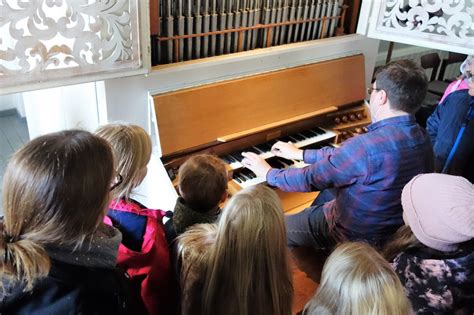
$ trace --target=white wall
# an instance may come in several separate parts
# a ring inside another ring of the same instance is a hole
[[[0,111],[8,110],[12,109],[16,109],[18,114],[22,117],[25,117],[25,111],[22,97],[21,93],[16,93],[18,94],[14,94],[0,95]]]
[[[46,89],[23,93],[23,99],[24,101],[30,138],[31,139],[43,134],[60,130],[78,128],[93,131],[99,124],[99,115],[97,103],[97,89],[103,89],[102,82],[94,83],[96,82],[88,83],[55,88]]]

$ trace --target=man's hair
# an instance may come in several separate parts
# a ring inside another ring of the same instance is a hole
[[[384,90],[386,93],[392,109],[403,111],[407,113],[414,114],[419,108],[426,95],[428,82],[425,72],[420,66],[409,60],[400,60],[389,63],[381,68],[376,75],[376,85],[377,89]]]
[[[179,191],[186,204],[194,210],[201,212],[205,212],[217,206],[223,195],[226,192],[228,179],[227,176],[226,164],[220,159],[211,155],[195,155],[190,158],[180,167],[178,176],[179,178]]]
[[[358,242],[354,243],[345,243],[336,248],[325,263],[321,277],[321,283],[317,292],[305,308],[307,315],[324,314],[342,315],[347,314],[380,314],[403,315],[412,313],[411,306],[398,277],[390,265],[378,252],[367,244]]]

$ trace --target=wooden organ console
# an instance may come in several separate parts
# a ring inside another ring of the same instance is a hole
[[[279,140],[293,142],[300,148],[317,148],[327,145],[337,146],[343,140],[358,133],[363,133],[365,126],[371,122],[363,102],[365,94],[364,56],[356,55],[287,69],[155,95],[153,99],[162,161],[168,175],[175,185],[179,166],[191,155],[203,153],[213,154],[221,157],[227,163],[230,174],[229,193],[232,194],[244,187],[264,182],[264,178],[257,178],[252,172],[241,165],[241,152],[250,151],[260,154],[274,167],[280,168],[293,167],[303,167],[305,163],[275,157],[269,152],[272,144]],[[318,192],[306,193],[287,193],[277,190],[281,198],[285,212],[290,213],[303,209],[314,200]]]

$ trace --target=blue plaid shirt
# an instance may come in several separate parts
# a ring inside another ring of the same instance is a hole
[[[433,171],[433,153],[430,141],[424,130],[416,123],[413,115],[405,115],[382,120],[368,126],[368,133],[356,136],[346,141],[338,148],[327,147],[317,150],[304,150],[304,161],[310,165],[304,168],[283,170],[275,169],[270,170],[267,175],[267,182],[285,191],[308,191],[335,188],[336,198],[323,205],[324,214],[333,235],[340,239],[359,240],[366,240],[370,242],[383,242],[395,232],[403,223],[401,201],[401,192],[405,184],[416,175]]]

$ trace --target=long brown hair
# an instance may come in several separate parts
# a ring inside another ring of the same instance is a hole
[[[265,186],[260,185],[244,189],[232,197],[225,206],[218,224],[215,243],[210,250],[208,267],[202,293],[202,314],[230,314],[235,315],[260,314],[287,315],[291,313],[293,291],[292,278],[289,266],[285,224],[282,207],[277,194],[271,189]]]
[[[16,282],[24,282],[29,290],[37,279],[47,276],[50,268],[50,260],[45,248],[46,246],[65,245],[77,248],[101,226],[109,200],[109,190],[114,169],[112,152],[106,141],[86,131],[70,130],[41,136],[29,142],[14,154],[6,169],[3,184],[3,205],[5,213],[3,223],[0,227],[0,275]]]
[[[327,314],[338,315],[362,314],[373,315],[407,315],[412,313],[410,304],[398,277],[391,267],[377,251],[365,243],[344,243],[336,248],[325,263],[322,274],[320,287],[312,299],[305,307],[305,315]]]
[[[385,246],[382,253],[385,258],[389,261],[391,261],[401,252],[411,248],[420,247],[424,247],[421,243],[416,237],[408,225],[404,225],[398,229],[391,240]]]

